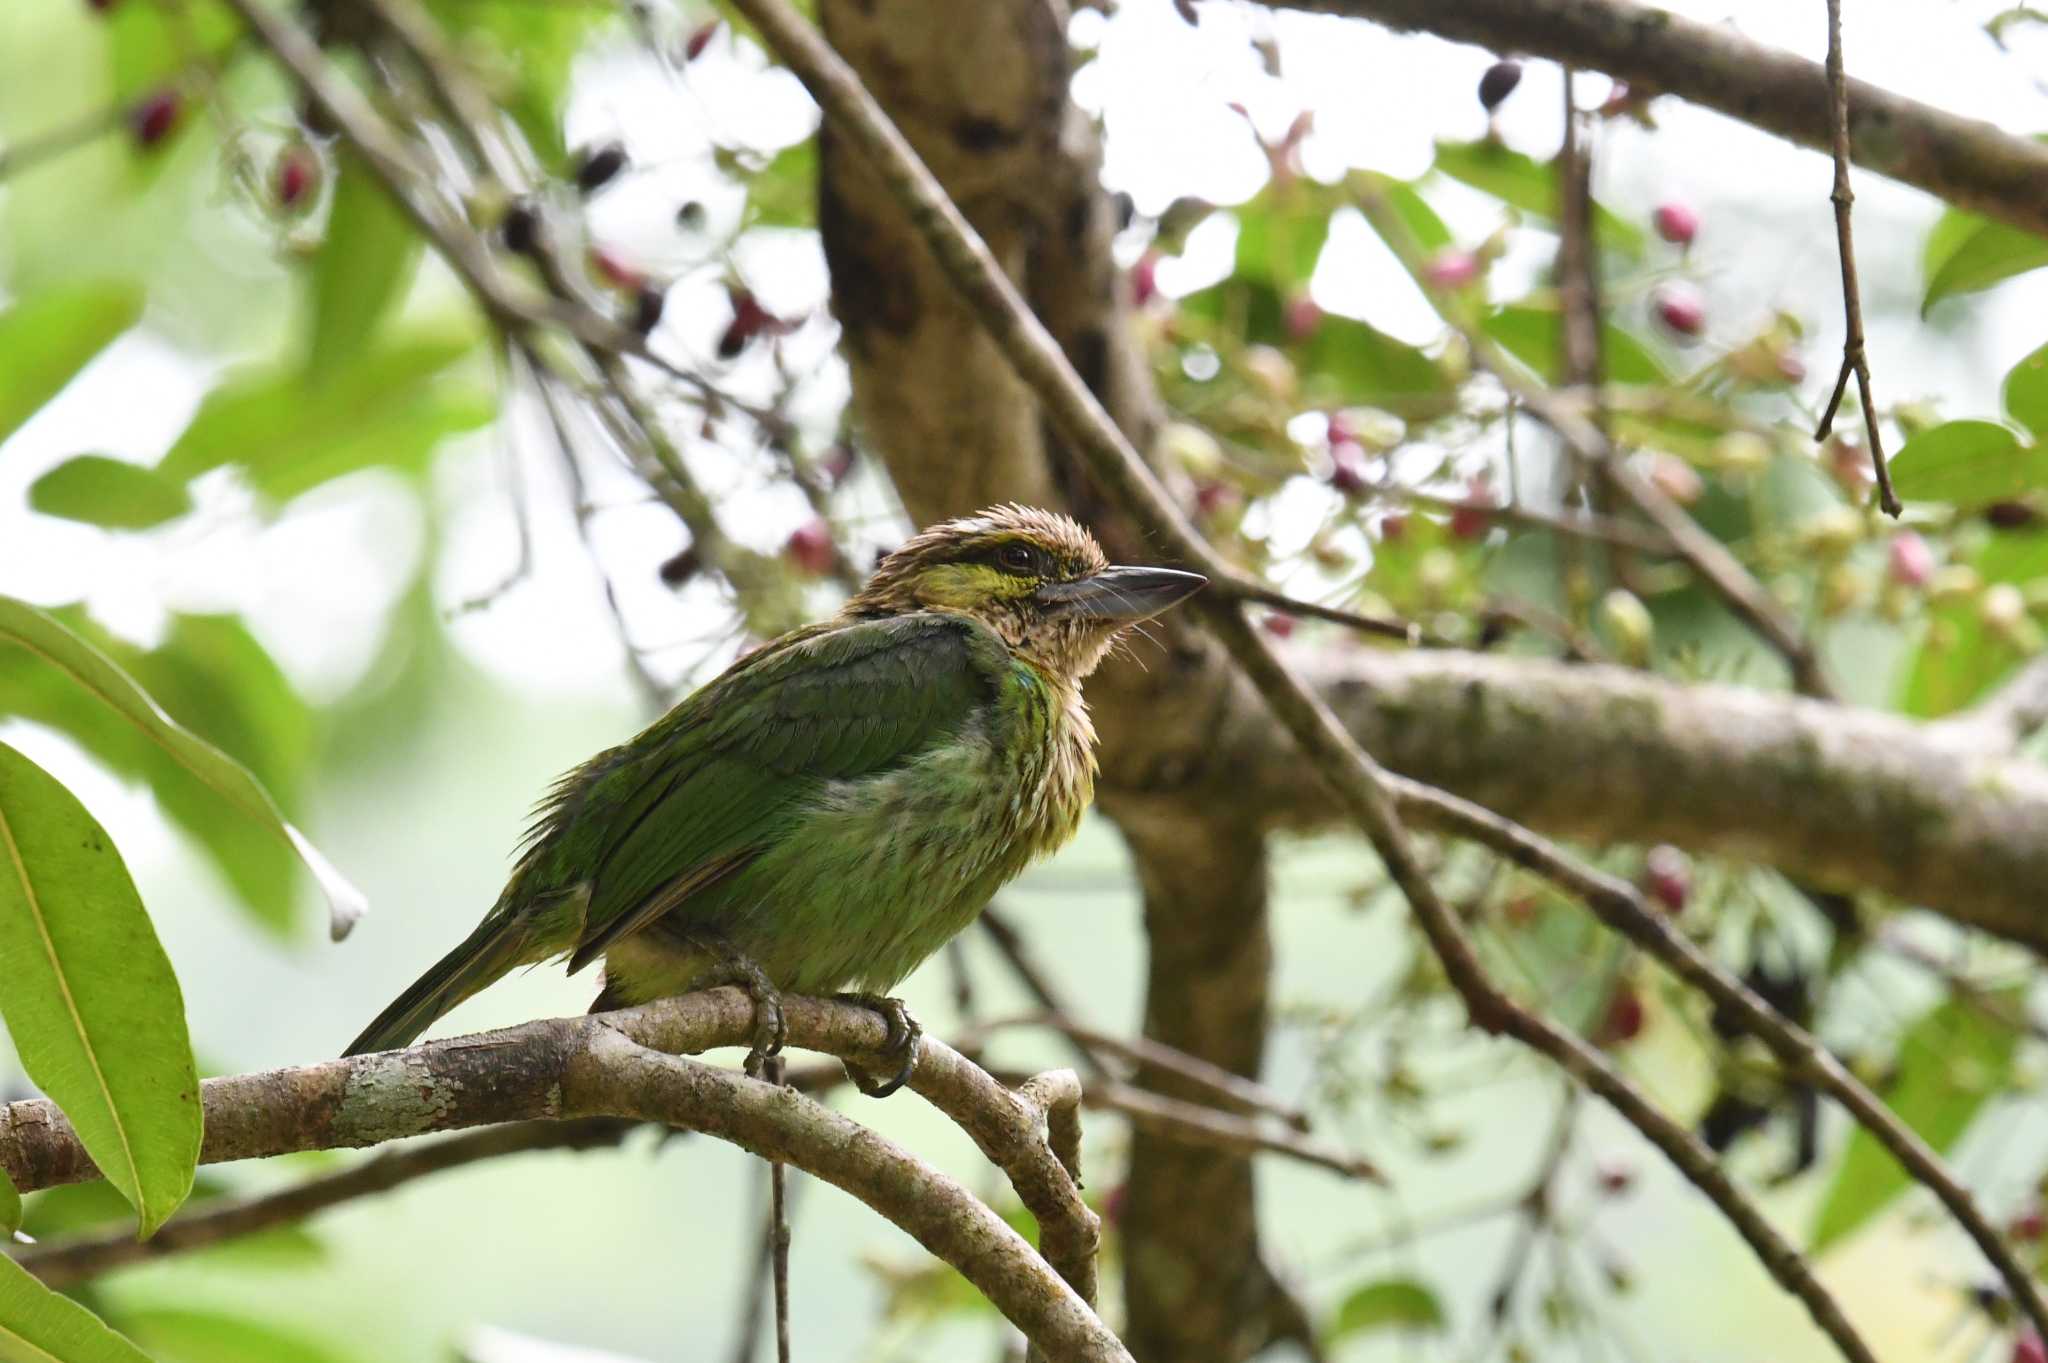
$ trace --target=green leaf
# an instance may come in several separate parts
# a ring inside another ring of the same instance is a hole
[[[1900,704],[1905,713],[1923,717],[1948,715],[1974,702],[2015,668],[2025,657],[2016,646],[1986,628],[1975,599],[1967,597],[1943,602],[1932,609],[1927,633],[1913,655]],[[1966,561],[1985,583],[2026,583],[2048,576],[2048,533],[2003,533],[1991,536]]]
[[[1994,1019],[1985,1011],[1951,997],[1933,1007],[1906,1030],[1898,1046],[1896,1076],[1884,1095],[1891,1109],[1933,1148],[1946,1153],[1966,1131],[1990,1095],[2006,1090],[2019,1031]],[[1817,1253],[1860,1227],[1911,1184],[1907,1174],[1864,1128],[1856,1128],[1817,1214],[1810,1247]],[[2016,1007],[2020,1002],[2017,991],[2007,991],[2005,1000]]]
[[[2008,415],[2032,432],[2037,439],[2048,437],[2048,345],[2044,345],[2021,360],[2006,375],[2003,386],[2004,407]]]
[[[2023,447],[2017,435],[2001,424],[1978,420],[1956,420],[1932,427],[1911,438],[1889,463],[1894,487],[1903,499],[1949,502],[1965,509],[2011,498],[2040,486],[2048,476],[2048,454],[2033,446]]]
[[[1233,274],[1267,281],[1287,295],[1304,289],[1314,271],[1328,237],[1330,216],[1338,205],[1334,192],[1312,182],[1293,182],[1281,190],[1268,189],[1234,211],[1239,225]]]
[[[1510,304],[1485,317],[1481,330],[1543,379],[1554,384],[1563,382],[1562,317],[1555,308],[1525,304]],[[1602,357],[1608,380],[1623,385],[1656,385],[1671,382],[1671,376],[1659,360],[1637,338],[1608,322],[1602,322]]]
[[[1986,289],[2010,277],[2048,265],[2048,239],[1956,209],[1948,209],[1930,232],[1923,254],[1923,315],[1936,303],[1950,296]]]
[[[0,1010],[29,1078],[62,1108],[98,1167],[135,1207],[145,1236],[169,1217],[190,1191],[199,1155],[202,1120],[198,1083],[179,986],[124,864],[104,830],[62,785],[16,751],[0,743],[0,979]]]
[[[105,1233],[130,1212],[119,1192],[102,1180],[46,1188],[26,1198],[23,1229],[40,1241],[80,1232]],[[302,1223],[279,1225],[193,1252],[218,1261],[230,1261],[237,1267],[301,1267],[325,1260],[326,1246]],[[185,1203],[186,1212],[235,1192],[229,1181],[201,1170]]]
[[[1428,1286],[1414,1279],[1392,1278],[1365,1284],[1351,1291],[1339,1306],[1326,1340],[1332,1342],[1357,1334],[1386,1330],[1436,1331],[1444,1327],[1445,1319],[1440,1302]]]
[[[1545,222],[1555,222],[1559,213],[1562,193],[1555,163],[1540,163],[1493,140],[1482,140],[1474,142],[1439,141],[1436,145],[1435,169]],[[1594,239],[1602,248],[1639,256],[1646,242],[1642,230],[1596,203],[1594,207]]]
[[[29,488],[29,504],[37,512],[111,529],[138,530],[152,528],[187,514],[193,507],[188,489],[153,469],[106,456],[89,454],[70,458],[39,477]]]
[[[101,284],[40,293],[0,313],[0,435],[2,443],[57,394],[107,345],[137,322],[144,298],[134,286]]]
[[[566,160],[562,128],[573,65],[600,26],[616,26],[614,7],[601,4],[536,4],[529,0],[430,0],[429,8],[478,66],[504,82],[493,88],[497,102],[511,114],[549,171],[560,172]]]
[[[152,1307],[122,1311],[123,1325],[163,1363],[343,1363],[349,1356],[314,1337],[287,1327],[222,1312],[184,1308]]]
[[[421,252],[421,239],[415,228],[360,157],[346,151],[340,154],[325,236],[312,265],[310,329],[307,350],[307,379],[315,385],[352,367],[358,356],[366,353],[381,321],[402,298]]]
[[[146,1355],[80,1304],[45,1286],[6,1255],[0,1255],[0,1363],[151,1363]]]
[[[780,150],[768,163],[747,180],[748,202],[753,222],[765,226],[810,227],[815,225],[818,175],[816,138],[808,138]]]
[[[328,479],[373,466],[419,472],[440,439],[485,424],[495,415],[495,404],[485,389],[447,370],[476,352],[476,334],[466,330],[454,334],[408,336],[357,356],[312,380],[311,375],[263,373],[232,381],[208,395],[195,418],[157,466],[165,476],[185,481],[226,463],[239,466],[258,490],[280,502]]]
[[[46,662],[101,709],[95,718],[119,720],[119,730],[131,732],[241,816],[236,826],[253,829],[291,849],[312,874],[329,902],[331,934],[339,941],[367,907],[362,896],[281,813],[269,794],[244,766],[169,718],[108,656],[51,615],[12,598],[0,597],[0,709],[35,695],[20,682],[31,660]],[[90,729],[77,734],[96,754],[105,751]]]
[[[23,1213],[22,1197],[11,1179],[4,1170],[0,1170],[0,1242],[10,1238],[21,1228]]]
[[[1451,387],[1440,365],[1420,350],[1373,328],[1368,323],[1337,315],[1325,315],[1307,345],[1303,367],[1309,374],[1334,381],[1346,403],[1394,405],[1447,394]]]

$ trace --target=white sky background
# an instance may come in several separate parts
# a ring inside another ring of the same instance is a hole
[[[369,474],[316,490],[265,524],[226,475],[202,481],[203,515],[157,534],[119,536],[27,514],[24,492],[41,471],[86,450],[151,461],[173,440],[222,359],[184,356],[144,331],[123,341],[0,451],[0,591],[52,605],[85,593],[94,611],[120,631],[147,639],[170,610],[241,610],[309,695],[334,696],[366,666],[382,615],[427,548],[422,520],[396,482]],[[1317,116],[1303,155],[1310,174],[1329,178],[1354,165],[1410,176],[1427,169],[1432,139],[1478,137],[1486,123],[1473,92],[1489,53],[1360,24],[1205,3],[1200,29],[1186,27],[1165,0],[1127,0],[1114,20],[1082,14],[1075,35],[1097,49],[1075,92],[1108,126],[1107,179],[1151,212],[1182,193],[1230,204],[1257,192],[1266,164],[1229,102],[1242,102],[1265,132],[1279,134],[1305,106]],[[1706,346],[1743,340],[1776,308],[1808,323],[1806,402],[1824,399],[1841,340],[1827,159],[1666,98],[1655,135],[1622,123],[1599,138],[1599,193],[1610,208],[1641,223],[1668,196],[1693,203],[1705,223],[1691,262],[1711,300]],[[721,38],[681,93],[640,61],[595,63],[570,140],[595,140],[624,125],[637,163],[657,168],[600,199],[593,220],[599,236],[658,273],[680,272],[657,342],[678,355],[707,356],[726,317],[717,264],[667,229],[680,199],[703,197],[714,236],[739,210],[702,169],[707,133],[772,149],[809,134],[817,117],[792,80]],[[2048,338],[2048,271],[1940,308],[1929,326],[1916,321],[1921,240],[1940,207],[1919,193],[1858,172],[1858,240],[1879,401],[1936,398],[1948,416],[1993,415],[2004,369]],[[513,424],[536,513],[537,565],[528,581],[455,627],[459,645],[507,682],[546,696],[633,704],[596,577],[563,506],[563,491],[529,418]],[[1997,0],[1845,0],[1848,65],[1855,76],[2022,134],[2048,130],[2048,46],[2028,28],[2013,31],[2018,55],[2000,53],[1978,27]],[[670,594],[653,571],[682,541],[667,510],[623,503],[628,485],[616,478],[595,485],[601,555],[622,594],[634,633],[672,671],[717,660],[731,646],[712,591]],[[435,575],[437,600],[449,606],[496,583],[517,553],[499,437],[486,434],[443,463],[435,488],[452,516]],[[1357,223],[1338,229],[1314,284],[1319,301],[1415,342],[1435,336],[1433,314],[1386,251]],[[736,537],[771,550],[808,514],[790,491],[769,489],[761,460],[694,441],[690,454]],[[96,774],[56,739],[5,731],[79,790],[134,863],[153,861],[166,842],[146,797]],[[781,233],[743,242],[735,254],[748,281],[778,313],[822,312],[827,286],[821,255],[808,235]],[[1818,60],[1826,46],[1822,0],[1694,0],[1671,7]],[[1500,119],[1508,143],[1541,159],[1553,153],[1561,130],[1556,71],[1533,62]],[[814,430],[827,431],[847,385],[823,316],[784,344],[788,364],[813,374],[805,410]],[[1428,191],[1462,241],[1474,245],[1500,224],[1499,205],[1452,184]],[[1231,233],[1220,225],[1195,239],[1185,264],[1161,271],[1168,289],[1190,289],[1228,268]],[[1524,289],[1544,260],[1549,239],[1532,230],[1494,279],[1504,297]],[[873,547],[894,537],[887,496],[870,482],[856,491],[857,536]],[[1269,80],[1243,38],[1269,22],[1279,38],[1286,78]],[[734,382],[764,392],[766,357],[755,356]],[[446,296],[446,280],[427,279],[421,294]],[[1607,84],[1595,75],[1582,88],[1591,103]],[[1892,1304],[1858,1298],[1857,1309],[1879,1314]]]

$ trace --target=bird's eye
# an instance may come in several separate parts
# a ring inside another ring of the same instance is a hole
[[[1002,547],[998,554],[998,564],[1006,570],[1018,572],[1031,572],[1034,567],[1034,555],[1028,546],[1020,544],[1010,544]]]

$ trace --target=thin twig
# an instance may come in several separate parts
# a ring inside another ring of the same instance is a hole
[[[1828,438],[1852,372],[1857,382],[1880,505],[1888,515],[1897,518],[1903,510],[1891,483],[1881,439],[1867,358],[1852,228],[1853,193],[1850,178],[1849,93],[1842,48],[1841,0],[1826,0],[1829,34],[1826,63],[1832,133],[1833,183],[1831,195],[1837,231],[1845,318],[1845,335],[1842,365],[1830,399],[1815,430],[1816,441]]]
[[[1710,1151],[1650,1103],[1580,1039],[1513,1006],[1487,982],[1454,915],[1446,908],[1413,852],[1390,798],[1388,774],[1362,750],[1319,698],[1306,689],[1233,605],[1211,600],[1200,613],[1298,743],[1312,765],[1373,845],[1394,884],[1403,892],[1478,1024],[1507,1032],[1551,1057],[1595,1090],[1649,1137],[1729,1217],[1777,1280],[1797,1296],[1845,1356],[1865,1363],[1874,1357],[1805,1262],[1729,1180]],[[1224,566],[1188,524],[990,255],[987,248],[859,79],[785,0],[735,0],[774,52],[793,70],[855,150],[866,157],[1022,380],[1035,391],[1099,485],[1172,554],[1204,571]],[[1684,529],[1702,534],[1679,512]]]
[[[791,1363],[789,1258],[791,1243],[791,1231],[788,1211],[786,1166],[781,1161],[771,1161],[769,1165],[770,1181],[769,1228],[777,1363]],[[784,1057],[779,1054],[764,1060],[763,1080],[778,1087],[785,1083],[786,1065]]]

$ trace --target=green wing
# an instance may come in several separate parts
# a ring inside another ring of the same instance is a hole
[[[538,842],[529,858],[544,882],[590,886],[584,929],[569,962],[579,970],[617,941],[742,868],[779,834],[783,816],[832,781],[872,776],[900,766],[959,731],[976,709],[992,700],[1007,653],[991,633],[963,617],[918,613],[802,631],[746,658],[631,742],[600,757],[567,778],[541,813]]]

